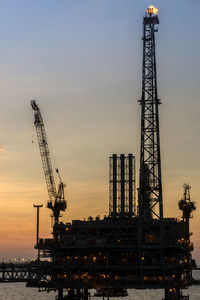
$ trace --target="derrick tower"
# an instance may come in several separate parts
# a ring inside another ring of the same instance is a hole
[[[157,14],[158,10],[153,6],[149,6],[143,20],[143,58],[142,81],[142,96],[139,102],[141,106],[141,133],[140,166],[139,189],[138,201],[139,211],[139,235],[138,239],[139,243],[139,262],[145,254],[145,243],[149,241],[149,239],[154,240],[159,252],[155,251],[153,252],[160,256],[160,265],[164,273],[163,246],[163,227],[162,223],[163,217],[162,186],[160,149],[159,126],[159,113],[158,109],[160,102],[157,93],[157,79],[156,64],[155,41],[155,32],[157,32],[157,26],[159,23],[159,19]]]

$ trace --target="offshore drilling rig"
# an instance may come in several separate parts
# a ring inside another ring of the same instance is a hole
[[[45,291],[58,290],[58,300],[67,299],[90,299],[90,289],[96,289],[96,296],[105,298],[127,296],[127,289],[165,289],[165,300],[187,300],[190,296],[183,296],[181,289],[185,289],[192,284],[192,268],[194,264],[191,254],[193,246],[190,240],[189,220],[196,206],[190,199],[190,185],[184,185],[184,192],[183,199],[179,201],[179,207],[182,212],[182,219],[170,218],[164,218],[163,213],[162,185],[159,128],[159,109],[160,101],[157,94],[157,81],[155,47],[155,35],[159,22],[158,11],[154,6],[150,6],[146,11],[143,21],[143,51],[142,96],[139,102],[141,106],[141,136],[140,169],[138,196],[138,210],[136,206],[135,194],[136,190],[135,181],[135,157],[131,154],[113,154],[110,158],[110,192],[109,215],[102,219],[90,217],[87,221],[76,220],[65,224],[59,221],[60,211],[65,211],[66,203],[63,196],[58,197],[51,185],[51,163],[46,167],[48,153],[46,138],[41,138],[41,125],[44,131],[42,118],[40,119],[39,108],[35,102],[31,102],[35,113],[35,125],[40,127],[38,138],[45,174],[50,195],[54,195],[54,202],[47,205],[53,212],[54,218],[53,235],[52,239],[39,239],[36,248],[40,251],[40,256],[49,260],[39,262],[40,266],[37,276],[27,282],[28,287],[37,287]]]

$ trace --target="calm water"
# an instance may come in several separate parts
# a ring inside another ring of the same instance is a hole
[[[25,284],[20,283],[16,283],[4,284],[0,283],[0,300],[55,300],[55,297],[56,293],[52,292],[48,294],[45,292],[38,292],[37,289],[27,288],[26,289]],[[121,298],[112,298],[110,299],[117,300],[147,300],[151,299],[156,300],[160,300],[164,297],[164,293],[163,290],[133,290],[129,291],[129,296]],[[193,286],[186,290],[185,290],[184,294],[186,295],[190,294],[190,300],[199,300],[200,298],[200,286]],[[194,278],[199,279],[200,279],[200,271],[194,271],[193,274]],[[93,300],[100,300],[101,298],[94,297]]]

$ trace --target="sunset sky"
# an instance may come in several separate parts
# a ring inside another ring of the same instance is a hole
[[[38,146],[33,123],[33,114],[30,104],[30,99],[36,99],[41,109],[49,141],[62,176],[67,186],[66,190],[68,205],[63,221],[99,215],[104,216],[108,211],[108,158],[113,153],[136,154],[137,174],[138,179],[140,136],[140,107],[137,100],[141,97],[142,37],[142,17],[148,5],[153,4],[159,9],[160,24],[156,39],[158,74],[158,92],[162,103],[160,109],[162,172],[164,196],[164,216],[169,217],[180,217],[178,202],[182,196],[184,183],[190,183],[192,200],[196,202],[197,210],[191,223],[195,248],[194,257],[200,262],[199,226],[200,216],[199,196],[200,190],[200,96],[200,59],[199,18],[200,0],[159,0],[152,2],[141,0],[50,0],[46,1],[34,0],[0,0],[0,152],[0,220],[1,224],[0,245],[0,258],[34,258],[37,252],[32,248],[35,241],[36,212],[32,204],[45,204],[48,198]],[[44,207],[41,211],[41,237],[50,236],[51,231],[49,210]]]

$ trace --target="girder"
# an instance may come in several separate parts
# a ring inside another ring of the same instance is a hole
[[[27,282],[28,280],[32,280],[38,278],[38,276],[40,268],[38,264],[28,263],[1,263],[0,266],[0,283],[11,282]]]

